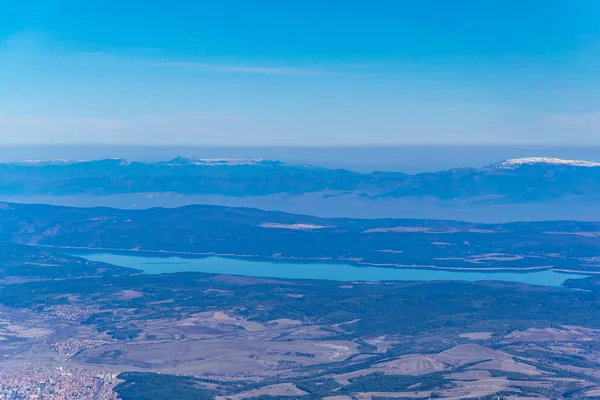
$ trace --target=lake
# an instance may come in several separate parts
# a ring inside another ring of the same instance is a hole
[[[471,281],[494,280],[518,282],[548,286],[560,286],[566,279],[583,277],[582,275],[559,273],[548,270],[524,273],[512,272],[477,272],[449,271],[433,269],[364,267],[354,266],[346,264],[310,263],[288,263],[265,261],[254,261],[217,257],[195,258],[169,257],[155,257],[144,255],[127,255],[104,252],[74,252],[72,255],[86,258],[90,260],[109,263],[115,265],[140,269],[149,274],[156,274],[182,272],[199,272],[250,276],[257,277],[300,279],[319,279],[345,281],[382,281],[386,280],[409,281],[456,280]]]

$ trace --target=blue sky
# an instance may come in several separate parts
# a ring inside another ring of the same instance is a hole
[[[600,145],[600,2],[593,0],[449,1],[441,0],[305,1],[227,0],[151,1],[0,0],[0,144],[87,144],[299,145],[306,146],[436,144],[523,144]]]

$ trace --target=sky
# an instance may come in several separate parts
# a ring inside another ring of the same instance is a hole
[[[139,0],[94,2],[77,0],[0,0],[0,145],[53,145],[78,144],[233,146],[381,146],[404,145],[600,145],[600,2],[596,0],[325,0],[218,0]]]

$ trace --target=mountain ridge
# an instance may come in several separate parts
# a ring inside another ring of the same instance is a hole
[[[293,164],[269,158],[237,158],[221,157],[207,158],[191,156],[178,156],[168,160],[158,161],[145,161],[116,157],[84,160],[64,159],[0,161],[0,165],[12,165],[38,167],[53,165],[65,165],[99,163],[117,163],[123,166],[134,164],[173,166],[195,165],[200,166],[223,165],[235,166],[246,165],[285,166],[304,168],[313,168],[332,169],[309,164]],[[600,162],[585,160],[573,160],[542,156],[527,157],[508,159],[489,164],[481,167],[460,166],[446,170],[440,170],[424,172],[415,175],[428,174],[459,169],[476,170],[485,170],[493,168],[515,168],[520,166],[533,165],[580,167],[600,167]],[[362,174],[387,173],[404,173],[400,171],[378,170]],[[335,168],[335,170],[343,170],[352,171],[352,169]]]
[[[559,199],[574,199],[596,201],[600,194],[600,163],[577,160],[565,160],[548,157],[532,157],[507,160],[480,168],[464,167],[442,171],[411,174],[388,171],[362,173],[344,169],[332,169],[308,165],[295,165],[267,159],[245,159],[178,157],[171,160],[156,162],[131,161],[123,159],[106,159],[81,162],[53,161],[34,161],[27,163],[0,163],[0,196],[76,196],[81,195],[102,196],[119,194],[172,193],[184,195],[216,195],[228,197],[260,197],[279,195],[295,196],[309,194],[324,197],[354,195],[363,199],[397,199],[404,198],[425,199],[432,198],[441,201],[458,201],[519,204],[530,202],[547,202]]]
[[[525,158],[510,159],[489,165],[488,167],[509,168],[516,168],[523,165],[547,165],[579,167],[600,167],[600,163],[598,162],[582,160],[570,160],[551,157],[523,157]]]

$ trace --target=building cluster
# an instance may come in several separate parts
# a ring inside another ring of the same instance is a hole
[[[94,311],[89,309],[84,308],[71,305],[60,305],[58,306],[54,306],[46,310],[45,313],[53,317],[66,320],[75,321],[81,322],[86,320]]]
[[[72,339],[65,341],[59,342],[52,344],[52,347],[62,358],[67,359],[82,350],[88,349],[89,348],[101,346],[107,342],[99,340],[81,339]]]
[[[0,368],[0,399],[4,400],[9,399],[66,400],[86,399],[95,400],[118,400],[117,394],[112,389],[117,385],[118,381],[115,374],[104,372],[92,371],[80,369],[65,369],[61,367],[43,368],[39,367],[17,366],[9,368]]]

